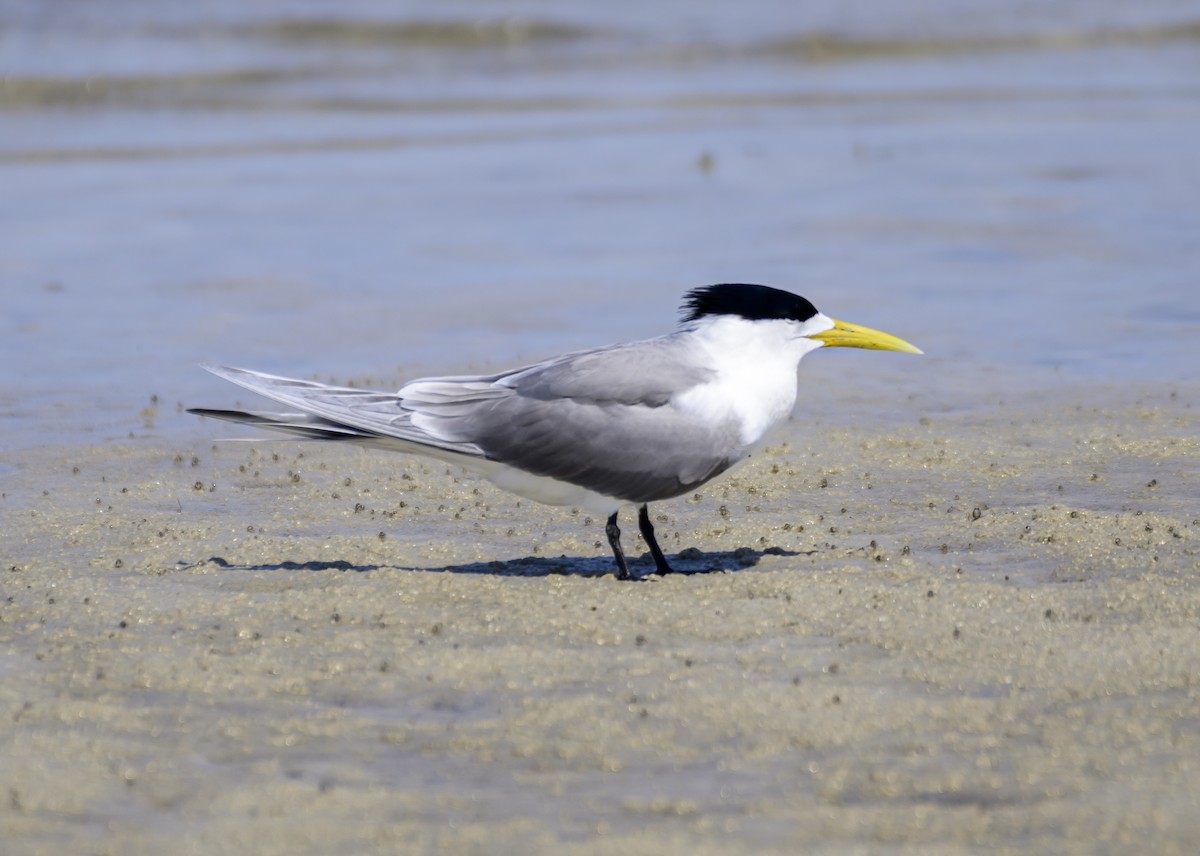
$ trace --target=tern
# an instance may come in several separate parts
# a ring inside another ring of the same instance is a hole
[[[638,525],[660,575],[673,572],[655,537],[647,504],[691,492],[748,458],[790,414],[797,400],[797,368],[804,355],[823,347],[851,347],[921,354],[918,348],[890,334],[829,318],[803,297],[761,284],[719,284],[693,289],[685,294],[681,321],[674,331],[652,339],[574,352],[531,365],[488,375],[435,377],[412,380],[394,393],[339,387],[223,366],[203,365],[209,372],[301,412],[272,413],[196,408],[189,413],[280,431],[305,439],[339,441],[377,449],[420,454],[465,468],[516,494],[545,504],[577,506],[607,517],[605,531],[615,559],[618,580],[633,579],[620,540],[618,513],[630,504],[638,507]]]

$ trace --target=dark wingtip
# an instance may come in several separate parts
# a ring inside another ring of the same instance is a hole
[[[272,424],[275,420],[264,417],[260,415],[237,410],[203,408],[188,408],[186,412],[193,415],[204,417],[245,424]]]

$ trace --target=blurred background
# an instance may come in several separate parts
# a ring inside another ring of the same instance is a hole
[[[969,409],[1017,394],[1097,396],[1135,384],[1197,387],[1200,340],[1200,7],[1168,0],[977,3],[970,0],[602,3],[484,0],[303,2],[299,0],[0,0],[0,410],[6,446],[211,433],[177,405],[229,405],[240,394],[195,368],[206,359],[306,377],[398,385],[407,376],[501,368],[571,349],[665,333],[687,288],[719,281],[763,282],[804,294],[827,314],[887,330],[924,347],[927,358],[839,352],[806,360],[801,378],[859,415],[902,397],[930,413]]]

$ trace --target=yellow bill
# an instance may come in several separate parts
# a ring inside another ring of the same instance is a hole
[[[832,319],[835,326],[830,330],[809,336],[809,338],[820,341],[827,347],[851,347],[864,349],[885,350],[916,354],[924,353],[911,344],[895,336],[867,327],[849,324]]]

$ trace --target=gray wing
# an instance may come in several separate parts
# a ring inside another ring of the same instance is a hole
[[[672,402],[677,395],[711,378],[711,372],[690,362],[686,343],[673,335],[657,339],[577,353],[512,371],[491,375],[430,378],[412,381],[395,394],[337,387],[232,368],[204,366],[218,376],[305,412],[273,414],[207,410],[199,413],[308,437],[347,440],[406,451],[435,450],[510,465],[537,475],[553,477],[608,496],[639,503],[677,496],[723,472],[743,455],[737,424],[700,425],[684,416]]]
[[[631,502],[648,502],[679,495],[723,472],[743,455],[738,425],[733,420],[716,426],[697,424],[678,410],[672,399],[713,376],[711,371],[690,361],[686,342],[672,335],[667,337],[576,354],[496,377],[491,386],[511,390],[511,394],[473,400],[470,406],[446,415],[424,407],[413,421],[449,439],[473,442],[489,458],[541,476],[548,476]],[[435,382],[412,383],[400,393]]]
[[[204,365],[205,370],[257,393],[302,411],[298,413],[270,413],[191,408],[192,413],[280,431],[308,439],[352,441],[413,452],[412,446],[427,447],[469,457],[485,457],[484,452],[474,443],[448,440],[429,433],[412,424],[412,410],[402,407],[403,399],[399,394],[333,386],[224,366]],[[461,399],[465,398],[477,390],[486,398],[491,380],[482,378],[461,378]]]
[[[544,400],[567,399],[579,402],[610,403],[656,407],[666,405],[672,397],[712,377],[713,372],[688,360],[688,349],[685,342],[674,335],[655,339],[576,353],[530,367],[513,371],[499,378],[499,382],[514,389],[521,395]]]

